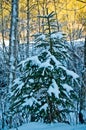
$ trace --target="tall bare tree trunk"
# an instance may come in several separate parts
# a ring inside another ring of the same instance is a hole
[[[85,38],[84,51],[84,65],[82,75],[82,83],[80,97],[80,110],[86,110],[86,36]]]
[[[26,53],[26,57],[29,57],[29,48],[30,36],[30,0],[27,0],[27,42]]]
[[[5,40],[3,39],[5,39],[4,34],[5,34],[4,25],[4,20],[3,13],[4,15],[2,4],[3,4],[3,0],[1,0],[0,3],[0,8],[1,20],[1,28],[2,26],[1,31],[2,41],[3,51],[3,55],[5,59],[5,54],[7,51],[5,44]]]
[[[56,18],[57,30],[60,31],[59,27],[58,18],[56,4],[57,6],[57,1],[55,0],[53,0],[54,4],[54,8],[56,16]]]
[[[84,68],[83,77],[84,87],[84,91],[83,89],[85,96],[85,101],[84,99],[85,109],[86,111],[86,37],[85,35],[85,39],[84,50]]]
[[[84,50],[84,67],[86,70],[86,37],[85,35],[85,39]]]
[[[40,23],[40,17],[38,17],[38,32],[40,33],[41,26]],[[37,7],[38,12],[38,16],[40,16],[40,11],[39,4],[39,0],[37,0],[37,5],[38,9]]]
[[[46,14],[46,10],[48,7],[47,8],[49,1],[47,0],[43,0],[42,7],[42,12],[44,17]],[[45,26],[42,26],[42,31],[44,34],[45,28]],[[44,25],[45,21],[45,19],[42,19],[42,25]]]
[[[47,17],[47,21],[48,25],[49,32],[50,40],[49,38],[50,42],[50,51],[52,54],[53,44],[53,43],[51,39],[51,28],[50,23],[50,19],[51,18]],[[48,9],[47,7],[46,12],[47,16],[50,15],[48,13]]]
[[[18,48],[17,44],[18,46],[17,36],[18,32],[17,34],[18,28],[17,24],[18,26],[18,5],[19,1],[17,0],[12,0],[11,16],[11,23],[10,32],[10,36],[9,51],[9,70],[10,68],[9,77],[9,92],[10,90],[10,89],[14,79],[15,79],[16,75],[16,71],[17,59],[17,46]]]

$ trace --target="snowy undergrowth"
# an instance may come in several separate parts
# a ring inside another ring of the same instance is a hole
[[[34,122],[32,123],[24,124],[24,125],[19,127],[18,130],[86,130],[86,125],[71,125],[60,123],[50,124],[46,124]],[[9,129],[12,130],[16,130],[14,127],[13,129]]]

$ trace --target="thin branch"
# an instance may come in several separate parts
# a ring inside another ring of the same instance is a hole
[[[86,5],[86,2],[81,0],[76,0],[79,2],[85,3]]]
[[[76,10],[77,11],[82,9],[86,7],[86,5],[83,6],[77,9],[67,9],[59,7],[60,9],[70,11],[75,11]]]

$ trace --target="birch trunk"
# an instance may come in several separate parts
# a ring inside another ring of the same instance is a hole
[[[16,75],[16,71],[17,59],[17,50],[18,44],[17,37],[18,25],[17,27],[18,23],[18,2],[20,1],[16,0],[12,0],[11,16],[11,23],[10,27],[11,25],[10,32],[10,36],[9,51],[9,70],[10,68],[9,76],[9,92],[10,90],[10,89],[14,79],[15,79]]]

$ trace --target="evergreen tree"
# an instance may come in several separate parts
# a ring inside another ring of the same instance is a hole
[[[41,47],[42,51],[37,55],[27,59],[19,64],[19,68],[21,73],[21,76],[15,80],[13,86],[12,85],[11,102],[11,108],[10,106],[11,111],[14,111],[14,113],[21,112],[25,112],[25,111],[30,113],[32,118],[31,120],[33,121],[37,121],[41,119],[45,122],[50,123],[56,121],[62,122],[67,120],[67,114],[75,109],[74,102],[76,98],[77,100],[77,95],[75,91],[75,88],[77,84],[78,80],[78,75],[74,73],[74,72],[67,69],[67,62],[66,64],[67,58],[67,49],[66,51],[67,46],[65,44],[64,36],[65,35],[60,32],[56,32],[54,24],[54,14],[53,12],[49,14],[48,15],[48,11],[46,16],[40,16],[38,17],[46,19],[45,27],[45,33],[42,34],[42,33],[35,35],[35,42],[37,43],[37,47]],[[41,48],[37,49],[40,50],[40,49]],[[45,49],[42,48],[44,47]]]

